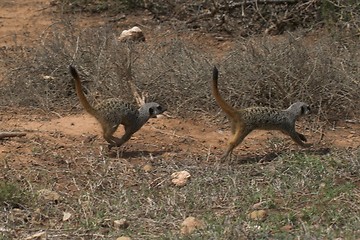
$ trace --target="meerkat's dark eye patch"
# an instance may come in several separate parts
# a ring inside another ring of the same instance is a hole
[[[153,108],[149,108],[149,114],[152,115],[154,114],[154,109]]]
[[[303,114],[307,114],[311,112],[310,106],[304,106],[303,109],[303,113],[302,111]]]
[[[308,106],[302,106],[301,108],[301,112],[302,116],[304,114],[306,114],[310,112],[310,107]]]

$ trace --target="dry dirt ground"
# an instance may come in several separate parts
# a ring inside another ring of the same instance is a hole
[[[100,136],[100,128],[94,119],[87,114],[63,116],[56,113],[46,113],[40,110],[28,109],[11,109],[3,107],[0,113],[1,131],[22,131],[27,133],[26,137],[9,139],[0,141],[0,156],[3,157],[12,152],[12,160],[24,165],[31,164],[51,164],[31,154],[36,146],[46,142],[53,148],[65,149],[76,146],[79,151],[86,151],[89,147],[97,148],[106,144]],[[121,149],[115,152],[123,152],[123,157],[130,158],[139,158],[143,155],[151,155],[158,154],[173,155],[184,153],[192,153],[196,155],[205,153],[218,155],[225,149],[229,133],[227,130],[221,131],[219,126],[212,125],[190,119],[177,119],[165,117],[157,119],[153,119],[140,131]],[[46,29],[56,18],[50,1],[42,0],[29,0],[19,1],[3,0],[0,4],[0,47],[10,47],[15,44],[23,45],[37,44],[37,40]],[[344,122],[335,126],[326,126],[320,131],[314,132],[301,128],[308,137],[309,141],[315,143],[314,149],[331,148],[359,148],[360,142],[360,123],[348,123]],[[274,132],[256,131],[251,134],[235,152],[241,159],[249,156],[266,154],[270,150],[269,141],[275,138],[284,139],[289,147],[299,151],[303,151],[292,143],[288,138]],[[99,16],[93,17],[83,15],[77,18],[84,24],[101,24],[105,21]],[[228,43],[223,43],[222,47],[229,47]],[[208,37],[204,37],[203,41],[210,41]],[[120,127],[117,136],[123,132]],[[216,46],[213,42],[205,45]]]

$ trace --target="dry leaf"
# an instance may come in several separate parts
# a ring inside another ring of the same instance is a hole
[[[124,236],[116,238],[116,240],[131,240],[131,238],[129,237]]]
[[[267,212],[264,210],[255,210],[248,214],[248,217],[253,220],[257,220],[261,221],[265,219],[267,216]]]
[[[177,186],[182,186],[186,185],[187,182],[190,177],[191,176],[189,172],[185,171],[178,171],[180,172],[176,172],[171,175],[172,179],[172,183],[176,185]]]
[[[32,240],[34,239],[39,240],[46,239],[46,232],[44,231],[40,232],[34,234],[30,236],[25,238],[25,240]]]
[[[293,229],[293,226],[288,224],[289,225],[286,225],[282,227],[281,228],[282,231],[289,232]]]
[[[181,224],[181,234],[186,235],[190,234],[197,229],[201,229],[204,228],[205,224],[200,220],[199,220],[194,217],[187,217]]]
[[[252,209],[258,209],[266,202],[264,201],[260,201],[262,202],[255,203],[252,207]]]
[[[149,171],[150,173],[153,169],[153,166],[151,164],[147,164],[143,166],[143,170],[148,173]]]
[[[72,215],[71,213],[67,212],[63,212],[63,219],[61,220],[65,221],[69,220]]]
[[[54,80],[54,77],[46,75],[44,75],[42,76],[44,80]]]

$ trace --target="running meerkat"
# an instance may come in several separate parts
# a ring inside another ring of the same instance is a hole
[[[167,109],[155,102],[146,103],[139,108],[129,103],[123,101],[117,98],[112,98],[105,100],[94,106],[89,103],[82,89],[81,81],[76,69],[70,65],[69,69],[75,83],[75,89],[80,102],[86,111],[91,115],[96,118],[102,127],[104,139],[109,143],[109,148],[116,146],[119,147],[129,140],[133,134],[139,130],[150,118],[155,118]],[[121,138],[114,137],[113,135],[120,124],[124,125],[125,133]]]
[[[245,137],[255,129],[270,130],[278,130],[291,137],[294,142],[303,147],[309,147],[313,144],[303,143],[308,141],[303,134],[296,132],[295,127],[295,123],[298,118],[311,112],[309,105],[303,102],[297,102],[293,104],[286,110],[282,110],[266,107],[251,107],[237,110],[227,103],[221,96],[218,89],[218,77],[219,73],[217,68],[214,66],[213,70],[212,93],[217,103],[227,116],[231,123],[231,128],[232,136],[227,150],[223,156],[222,161],[226,160],[235,148],[243,141]]]

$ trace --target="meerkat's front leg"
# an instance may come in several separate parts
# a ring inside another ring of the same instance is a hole
[[[120,138],[118,138],[113,136],[109,137],[114,141],[110,143],[109,148],[110,150],[113,147],[119,147],[121,146],[130,139],[134,132],[132,131],[131,127],[124,125],[125,132],[123,136]]]
[[[299,133],[294,130],[296,129],[291,129],[285,133],[290,136],[294,142],[295,142],[299,145],[305,148],[311,147],[312,145],[313,144],[307,143],[303,143],[307,141],[306,137],[302,134]]]

